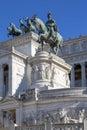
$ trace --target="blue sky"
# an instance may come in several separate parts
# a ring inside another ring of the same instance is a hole
[[[21,18],[25,19],[26,17],[30,17],[34,14],[35,14],[44,21],[44,24],[47,20],[47,14],[49,10],[52,14],[52,15],[56,22],[58,27],[59,27],[59,31],[63,37],[63,39],[65,39],[77,37],[80,35],[87,35],[87,0],[0,0],[0,42],[4,41],[8,39],[11,39],[11,37],[8,38],[7,33],[8,33],[7,28],[11,22],[15,23],[15,24],[19,29],[20,24],[19,23],[19,19]]]

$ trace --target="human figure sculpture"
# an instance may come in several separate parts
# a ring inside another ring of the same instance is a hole
[[[38,79],[38,67],[37,66],[33,66],[32,68],[31,75],[31,81],[34,82]]]
[[[43,123],[44,117],[44,112],[43,111],[39,111],[37,115],[37,120],[38,124],[39,124]]]
[[[70,121],[70,117],[67,116],[67,112],[64,108],[60,110],[59,113],[60,122],[65,123],[69,123]]]
[[[46,22],[46,26],[48,30],[50,30],[48,29],[53,27],[53,30],[57,32],[58,31],[57,26],[55,21],[52,17],[51,13],[49,12],[47,16],[48,17],[48,21]]]
[[[47,66],[45,70],[46,72],[46,77],[49,81],[51,77],[51,71],[50,66]]]
[[[53,66],[52,75],[52,79],[55,80],[57,79],[57,76],[58,72],[56,68],[54,67]]]
[[[85,116],[85,109],[83,109],[79,111],[79,122],[82,123],[83,123]]]
[[[46,78],[45,73],[45,66],[43,65],[39,65],[38,68],[38,73],[39,79],[43,79],[42,80]]]
[[[52,19],[50,14],[48,14],[49,18],[50,19],[46,22],[46,26],[41,19],[35,17],[37,16],[35,15],[34,14],[31,18],[31,20],[35,26],[37,31],[38,31],[38,42],[41,43],[42,49],[43,52],[43,48],[44,42],[49,44],[50,48],[51,48],[51,52],[54,52],[52,53],[57,54],[59,49],[61,49],[62,43],[63,43],[63,39],[61,35],[57,32],[57,29],[55,21]]]

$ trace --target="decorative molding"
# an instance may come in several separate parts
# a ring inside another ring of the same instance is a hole
[[[26,34],[25,35],[19,36],[13,39],[0,43],[0,49],[2,49],[11,50],[12,46],[15,46],[13,47],[18,46],[22,44],[29,43],[31,40],[32,39],[35,41],[37,41],[38,35],[32,32]]]
[[[12,60],[16,60],[15,61],[20,63],[25,64],[25,60],[16,56],[11,57],[14,59]]]
[[[43,124],[47,117],[48,115],[49,117],[53,124],[54,123],[58,123],[58,124],[62,123],[66,124],[67,123],[83,123],[85,118],[86,118],[87,114],[87,110],[83,109],[77,109],[71,108],[73,109],[58,108],[57,110],[47,111],[41,110],[36,113],[34,111],[25,113],[24,116],[23,123],[26,123],[27,125],[31,124],[35,124],[35,123],[39,124]]]

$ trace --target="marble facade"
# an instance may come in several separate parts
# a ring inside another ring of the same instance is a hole
[[[64,59],[67,56],[60,55],[64,58],[61,58],[60,57],[46,51],[47,50],[41,51],[37,48],[41,46],[40,45],[37,41],[37,35],[31,32],[32,33],[27,33],[26,35],[20,36],[11,40],[9,40],[0,44],[1,53],[0,54],[0,129],[5,128],[9,130],[20,130],[20,129],[21,127],[23,130],[27,130],[22,128],[26,126],[32,125],[32,126],[36,125],[38,128],[45,123],[46,119],[50,117],[52,124],[58,123],[56,124],[67,124],[69,125],[73,123],[78,125],[82,125],[83,127],[83,123],[87,116],[87,91],[86,87],[75,87],[74,76],[75,73],[73,73],[73,67],[71,67],[73,61],[72,59],[69,66],[67,57],[64,61]],[[71,78],[71,82],[73,82],[73,85],[70,84],[69,73],[71,72],[72,77]],[[83,74],[84,72],[85,74],[84,64],[81,64]],[[48,127],[51,129],[49,125],[45,125],[45,128],[42,126],[44,130],[48,129]],[[83,77],[82,84],[85,84],[84,75]],[[79,66],[76,68],[79,70]],[[55,125],[53,127],[53,129],[55,129]],[[68,58],[69,56],[70,55],[67,55]],[[65,42],[64,45],[66,45]],[[78,51],[78,46],[77,49]],[[70,49],[69,52],[70,54]],[[85,54],[86,56],[86,51]]]
[[[62,47],[63,51],[62,52],[64,53],[60,53],[60,55],[66,62],[72,66],[71,75],[71,87],[86,87],[87,85],[87,73],[86,75],[87,71],[86,73],[87,67],[87,36],[80,36],[78,37],[73,39],[69,39],[65,41],[64,40],[63,49]],[[78,75],[78,72],[77,71],[79,71],[79,75],[81,75],[80,77],[76,78],[76,75]],[[78,70],[77,69],[78,67]]]

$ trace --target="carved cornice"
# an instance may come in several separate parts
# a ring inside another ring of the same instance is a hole
[[[14,56],[13,59],[17,59],[15,58],[22,60],[23,61],[27,59],[27,56],[20,52],[14,49],[13,49],[9,51],[7,51],[7,52],[2,54],[1,56],[0,54],[0,58],[11,56]]]
[[[69,63],[76,62],[78,62],[82,60],[87,61],[87,52],[82,52],[84,53],[80,53],[69,55],[62,57],[64,59]],[[78,59],[78,60],[77,61],[77,59]]]
[[[87,42],[87,35],[83,36],[80,36],[76,38],[71,38],[67,40],[64,41],[64,45],[67,44],[65,45],[72,43],[79,43],[77,42],[86,40]]]
[[[82,53],[87,52],[87,36],[80,36],[79,38],[71,39],[64,41],[64,43],[62,49],[62,51],[63,49],[62,54],[59,54],[63,57],[67,56],[71,55],[69,56],[78,54]]]
[[[0,49],[2,49],[11,50],[12,46],[19,46],[19,45],[27,43],[31,41],[32,40],[37,41],[38,35],[32,32],[28,33],[24,35],[19,36],[13,39],[0,43]]]
[[[0,105],[3,107],[4,105],[5,107],[9,105],[15,104],[15,108],[17,104],[18,105],[19,104],[19,100],[18,100],[15,98],[11,96],[6,96],[5,98],[0,101]]]
[[[59,66],[60,67],[65,68],[63,69],[70,70],[71,68],[71,66],[64,61],[64,60],[57,56],[53,54],[49,54],[48,52],[42,51],[44,52],[40,51],[42,52],[38,52],[35,57],[31,58],[28,59],[28,63],[32,65],[32,64],[37,63],[42,63],[40,62],[44,63],[43,62],[47,63],[51,63],[49,64],[53,63]]]

